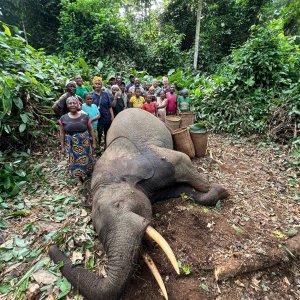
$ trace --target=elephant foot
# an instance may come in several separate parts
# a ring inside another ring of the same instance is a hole
[[[193,196],[195,202],[196,202],[202,205],[209,206],[215,206],[218,201],[226,198],[230,195],[228,191],[225,188],[218,184],[212,184],[209,191],[206,193],[200,193],[196,191]]]

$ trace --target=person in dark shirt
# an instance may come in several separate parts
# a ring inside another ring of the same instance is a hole
[[[132,74],[130,74],[129,77],[130,82],[126,85],[125,90],[126,93],[128,93],[130,86],[131,88],[134,84],[135,76]]]
[[[93,100],[93,104],[95,104],[98,108],[100,115],[100,119],[99,119],[97,127],[99,144],[100,145],[102,137],[103,132],[104,130],[104,148],[106,148],[106,136],[109,128],[114,118],[114,116],[112,108],[112,102],[107,92],[103,91],[102,88],[102,78],[97,76],[95,76],[92,81],[93,83],[94,92],[92,94]]]
[[[66,100],[68,97],[75,96],[78,102],[78,110],[80,110],[82,105],[82,100],[79,96],[75,95],[76,89],[76,82],[74,81],[68,81],[66,84],[66,93],[64,94],[56,101],[52,107],[53,111],[54,111],[56,116],[58,119],[63,115],[69,112],[68,108],[67,107]]]
[[[118,85],[113,85],[112,87],[112,91],[113,99],[112,104],[114,115],[115,118],[117,114],[123,110],[124,110],[125,105],[124,104],[124,99],[123,101],[121,90]]]
[[[116,78],[116,83],[114,83],[120,87],[123,80],[121,76],[119,75],[117,75]]]
[[[63,115],[59,120],[60,130],[60,136],[61,150],[63,154],[68,154],[68,168],[70,177],[79,179],[82,183],[85,176],[90,176],[93,170],[93,151],[96,147],[94,132],[88,115],[78,110],[78,102],[76,96],[71,96],[66,99],[66,104],[69,111],[68,113]],[[92,140],[92,148],[90,142],[90,137]]]

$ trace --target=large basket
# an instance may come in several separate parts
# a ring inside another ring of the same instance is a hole
[[[177,116],[166,116],[165,123],[168,128],[171,132],[171,134],[174,130],[179,129],[181,121],[181,118]]]
[[[181,123],[180,127],[183,128],[188,126],[194,124],[195,117],[193,112],[183,112],[185,113],[180,113],[180,115],[179,115],[181,118]]]
[[[191,158],[194,158],[195,156],[195,151],[193,143],[188,129],[186,128],[181,128],[176,130],[172,133],[175,149],[178,151],[182,152],[186,154]]]
[[[208,133],[202,133],[190,131],[191,138],[194,145],[196,158],[197,157],[204,157],[206,153],[207,149],[208,141]]]

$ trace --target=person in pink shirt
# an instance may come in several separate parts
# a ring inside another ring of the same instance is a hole
[[[168,103],[166,109],[166,114],[169,115],[176,115],[177,109],[177,95],[175,93],[175,87],[172,83],[172,85],[170,85],[170,91],[166,93],[166,97],[168,101]]]

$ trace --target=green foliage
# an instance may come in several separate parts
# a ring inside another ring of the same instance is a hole
[[[269,0],[245,0],[241,1],[229,0],[219,0],[215,1],[203,1],[203,6],[201,22],[199,56],[199,69],[206,70],[211,70],[225,55],[229,54],[233,46],[238,46],[245,42],[250,34],[249,30],[252,25],[258,23],[260,11],[264,4],[269,2]],[[196,18],[198,1],[194,0],[192,1],[174,0],[168,2],[168,6],[162,16],[162,20],[163,24],[172,24],[179,33],[184,34],[182,46],[182,50],[190,50],[191,53],[189,61],[193,61],[194,46],[196,25]]]
[[[131,69],[146,70],[150,73],[156,75],[167,72],[168,69],[181,65],[184,59],[184,56],[180,49],[181,45],[182,35],[175,34],[173,26],[166,26],[162,31],[159,25],[158,14],[154,13],[148,15],[144,18],[138,19],[134,17],[136,10],[131,13],[128,9],[126,17],[121,17],[120,11],[120,7],[122,3],[113,1],[81,0],[72,1],[66,0],[62,0],[62,8],[60,14],[60,24],[59,33],[61,46],[64,52],[77,52],[92,64],[98,64],[100,59],[103,64],[102,73],[106,78],[110,73],[111,69],[118,71],[118,72]]]
[[[12,146],[17,147],[21,146],[26,147],[46,134],[42,129],[45,124],[50,125],[46,122],[52,115],[51,107],[53,103],[63,91],[66,80],[73,76],[81,70],[82,66],[82,60],[73,60],[55,56],[46,56],[41,50],[36,50],[32,47],[26,44],[23,38],[17,35],[13,35],[8,27],[3,24],[4,32],[0,32],[0,121],[0,136],[1,138],[0,149],[8,148]]]
[[[299,38],[300,32],[300,2],[297,0],[278,0],[276,1],[270,1],[268,5],[263,8],[262,17],[263,22],[267,22],[274,19],[282,21],[282,27],[286,35],[298,35],[298,45],[300,42]]]
[[[138,66],[139,66],[146,70],[151,74],[156,75],[166,74],[167,71],[173,68],[178,68],[182,66],[187,57],[187,54],[181,51],[181,46],[183,35],[176,32],[173,26],[165,26],[162,31],[158,26],[157,16],[153,16],[152,22],[149,30],[149,23],[140,24],[140,39],[146,50],[146,54],[139,56],[139,61],[137,61]]]
[[[44,48],[48,52],[53,52],[57,51],[58,39],[57,40],[58,18],[60,7],[60,0],[15,0],[13,1],[1,1],[0,10],[1,10],[0,17],[0,21],[17,27],[18,34],[22,35],[28,42],[31,45],[36,48]]]
[[[79,51],[80,55],[94,63],[98,62],[100,57],[102,61],[104,60],[113,57],[113,64],[118,64],[125,61],[129,62],[134,51],[139,51],[140,45],[135,40],[126,24],[119,15],[119,3],[114,1],[78,0],[76,1],[62,0],[62,7],[59,18],[60,22],[59,34],[61,47],[65,52],[69,52]]]
[[[200,84],[198,100],[195,101],[196,109],[201,115],[205,114],[215,130],[246,134],[258,132],[267,133],[275,140],[282,139],[286,141],[292,139],[294,135],[294,124],[299,124],[299,93],[300,84],[299,80],[300,50],[292,38],[285,37],[282,32],[275,28],[254,28],[254,33],[251,39],[225,59],[218,69],[218,75],[208,77]]]
[[[1,200],[8,197],[14,197],[20,192],[21,188],[32,180],[41,176],[42,174],[42,167],[39,163],[34,164],[30,159],[30,155],[26,152],[15,152],[9,155],[2,152],[0,152],[0,207],[3,207],[3,203],[1,203]]]

